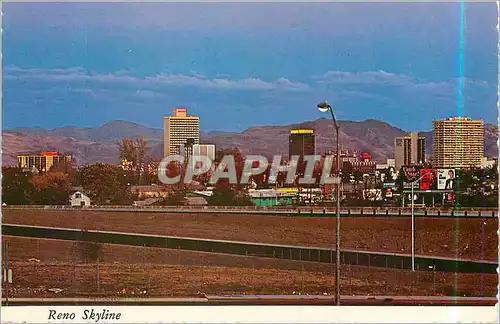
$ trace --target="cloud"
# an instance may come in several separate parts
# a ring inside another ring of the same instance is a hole
[[[314,78],[318,83],[339,84],[380,84],[403,85],[411,84],[414,79],[410,76],[402,74],[398,74],[387,72],[383,70],[376,71],[349,72],[341,71],[329,71],[320,76],[315,76]]]
[[[423,94],[444,97],[448,97],[456,95],[459,85],[459,78],[453,78],[442,81],[426,81],[416,77],[404,74],[393,73],[382,70],[376,71],[347,72],[343,71],[328,71],[322,75],[312,77],[319,85],[325,85],[332,89],[350,89],[354,88],[356,92],[367,94],[381,92],[381,87],[390,88],[394,91],[399,91],[406,94],[410,93],[414,95]],[[464,89],[471,88],[480,88],[487,89],[490,85],[485,81],[463,77],[461,78]],[[388,95],[394,95],[393,92]]]
[[[4,76],[5,80],[38,80],[50,82],[57,82],[61,81],[70,82],[94,82],[115,85],[123,84],[138,87],[147,87],[170,86],[184,87],[186,86],[212,89],[241,90],[302,90],[310,88],[307,84],[297,82],[284,78],[280,78],[274,81],[267,81],[257,78],[231,79],[229,78],[208,78],[198,73],[193,75],[161,73],[156,75],[141,77],[134,76],[122,70],[115,73],[109,73],[105,74],[88,71],[80,67],[74,67],[66,69],[49,69],[23,68],[13,66],[5,68]]]

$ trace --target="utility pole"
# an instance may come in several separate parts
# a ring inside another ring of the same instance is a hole
[[[9,277],[8,258],[8,243],[9,242],[5,241],[4,248],[4,266],[3,279],[5,283],[5,291],[6,305],[8,305],[8,300],[9,282],[8,277]]]

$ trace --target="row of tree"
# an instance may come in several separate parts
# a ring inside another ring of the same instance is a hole
[[[57,171],[35,175],[30,172],[25,172],[21,169],[16,167],[2,167],[2,201],[7,204],[21,205],[30,204],[55,205],[66,204],[72,189],[71,182],[67,174]]]

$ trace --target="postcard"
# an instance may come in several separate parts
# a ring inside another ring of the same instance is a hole
[[[18,323],[247,322],[331,323],[336,322],[495,322],[498,286],[498,11],[496,3],[252,2],[8,2],[2,4],[2,321]]]

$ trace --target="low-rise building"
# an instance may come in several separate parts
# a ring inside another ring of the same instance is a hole
[[[483,168],[489,168],[494,167],[498,160],[497,158],[491,159],[486,158],[488,157],[483,157],[480,164],[476,167]]]
[[[192,206],[204,206],[208,205],[208,202],[206,198],[205,197],[197,196],[187,196],[185,199],[185,205]]]
[[[81,207],[90,206],[91,202],[90,198],[81,191],[79,190],[75,190],[70,196],[69,202],[71,207]]]
[[[136,193],[139,198],[165,198],[167,195],[167,191],[165,187],[161,185],[139,185],[137,186],[132,186],[131,189],[132,193]]]
[[[261,190],[249,190],[248,194],[249,194],[252,202],[257,206],[284,206],[293,204],[293,198],[297,196],[292,193],[282,192],[278,190],[272,189],[263,189]]]
[[[363,174],[367,174],[374,175],[376,171],[377,167],[377,163],[374,161],[360,161],[352,163],[353,171],[354,172],[359,171],[363,173]]]
[[[42,173],[50,171],[54,169],[65,172],[69,172],[72,167],[72,156],[69,154],[62,154],[58,152],[42,152],[38,153],[21,154],[17,155],[18,167],[24,169],[29,170],[36,169],[37,171]]]
[[[134,201],[133,206],[142,206],[142,207],[146,206],[150,206],[155,205],[162,201],[162,198],[145,198],[147,199],[136,201]]]

